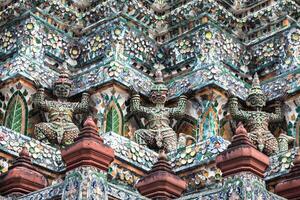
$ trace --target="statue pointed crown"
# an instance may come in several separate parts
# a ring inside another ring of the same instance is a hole
[[[71,86],[72,84],[71,79],[70,81],[69,76],[68,74],[63,72],[63,73],[60,74],[58,78],[54,83],[54,87],[56,85],[63,84]]]
[[[252,81],[252,85],[249,91],[249,95],[248,93],[249,96],[254,95],[264,95],[264,94],[261,88],[260,83],[258,76],[258,75],[256,72]]]
[[[248,106],[256,107],[254,106],[262,107],[264,106],[267,99],[264,93],[261,88],[259,78],[257,73],[255,73],[255,74],[252,81],[252,85],[250,89],[249,88],[248,96],[246,100]]]

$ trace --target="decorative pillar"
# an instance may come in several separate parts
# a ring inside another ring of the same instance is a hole
[[[47,186],[47,181],[45,177],[35,169],[31,162],[28,150],[24,147],[16,159],[12,166],[9,168],[8,172],[0,177],[0,194],[7,196],[21,196],[28,193],[39,190]]]
[[[154,165],[150,171],[148,175],[139,180],[139,182],[135,186],[142,195],[152,199],[158,199],[163,200],[172,199],[180,197],[182,193],[187,187],[187,183],[183,180],[177,176],[175,174],[171,169],[171,167],[163,150],[159,155],[158,161]]]
[[[276,185],[275,189],[275,193],[288,199],[300,199],[300,150],[298,150],[298,152],[296,156],[294,161],[294,165],[290,171],[287,175],[283,177],[283,181]]]
[[[97,126],[90,116],[84,123],[84,127],[78,137],[72,145],[67,148],[62,150],[62,157],[66,164],[66,168],[67,170],[62,199],[66,200],[79,199],[86,199],[103,200],[108,199],[107,190],[107,171],[111,162],[114,160],[114,153],[113,149],[103,144],[103,140],[98,134]]]
[[[277,199],[276,195],[268,191],[265,184],[264,179],[264,174],[266,170],[269,165],[269,158],[264,154],[258,150],[256,148],[251,142],[248,136],[247,132],[241,123],[239,123],[236,133],[233,137],[232,143],[228,147],[228,149],[217,156],[216,160],[216,164],[218,168],[220,168],[224,177],[223,184],[223,189],[220,193],[220,196],[230,199],[270,199],[272,198]]]

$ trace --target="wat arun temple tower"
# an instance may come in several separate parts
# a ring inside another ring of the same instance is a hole
[[[0,0],[0,200],[164,200],[173,199],[184,200],[267,200],[300,199],[300,0],[47,0]]]

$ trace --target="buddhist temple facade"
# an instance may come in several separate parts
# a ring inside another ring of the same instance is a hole
[[[269,200],[300,199],[300,0],[82,0],[0,0],[0,200],[162,200],[172,199],[185,200],[258,200],[262,199]]]

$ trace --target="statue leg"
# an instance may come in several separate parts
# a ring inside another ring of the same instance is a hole
[[[40,123],[35,125],[34,136],[37,140],[49,143],[50,141],[55,139],[54,134],[55,136],[55,132],[52,132],[54,131],[50,129],[47,123]]]
[[[146,129],[138,129],[140,130],[136,130],[134,134],[135,134],[135,140],[138,144],[150,146],[148,147],[155,147],[155,139],[154,134],[150,131]]]
[[[252,132],[249,133],[249,138],[252,143],[253,144],[258,148],[259,147],[259,143],[258,138],[256,133]]]
[[[66,129],[64,132],[62,142],[63,145],[69,145],[73,143],[74,142],[74,138],[75,139],[78,137],[79,133],[79,129],[76,127],[75,127],[71,129]]]
[[[163,147],[167,153],[168,152],[173,151],[177,149],[177,136],[175,132],[174,131],[171,131],[162,133],[164,135],[163,138]]]
[[[266,154],[267,155],[271,155],[278,152],[278,143],[276,139],[272,134],[272,133],[269,132],[266,136],[265,134],[266,139],[265,140],[265,147],[264,151]]]
[[[63,133],[61,144],[66,145],[72,144],[74,141],[74,139],[78,137],[79,133],[79,131],[78,127],[73,124],[66,124],[64,128]]]

